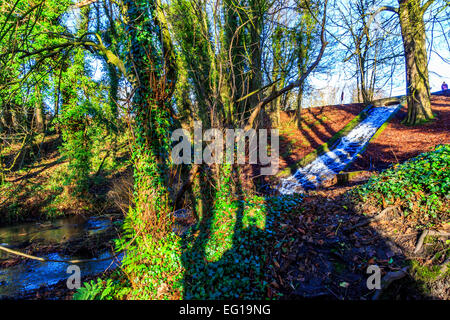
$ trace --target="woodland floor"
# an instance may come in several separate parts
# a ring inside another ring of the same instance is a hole
[[[30,163],[25,162],[21,168],[13,170],[7,175],[6,182],[0,189],[0,225],[6,225],[21,222],[46,220],[73,214],[92,215],[119,214],[128,201],[127,197],[130,184],[130,170],[128,148],[122,147],[117,154],[117,164],[115,168],[92,173],[93,178],[90,183],[88,192],[83,197],[73,197],[68,186],[64,186],[62,176],[67,169],[68,162],[61,156],[59,151],[62,141],[58,134],[52,134],[36,140],[31,152],[27,150],[27,159]]]
[[[366,270],[369,265],[376,264],[381,268],[383,275],[397,271],[407,266],[427,266],[443,264],[446,256],[437,258],[437,253],[449,251],[445,238],[437,239],[427,242],[419,253],[413,253],[422,231],[414,227],[415,223],[405,217],[401,211],[395,209],[387,213],[379,220],[355,228],[355,225],[366,222],[384,209],[365,203],[355,207],[348,198],[346,192],[367,180],[363,178],[358,182],[353,182],[346,186],[332,186],[325,189],[308,192],[298,211],[279,222],[276,236],[282,245],[272,247],[270,255],[271,259],[271,279],[268,295],[283,299],[370,300],[375,292],[367,290],[366,283],[367,275]],[[383,294],[381,299],[399,299],[403,300],[426,299],[450,299],[450,276],[439,279],[423,279],[411,275],[417,273],[418,268],[403,279],[393,283]],[[435,228],[449,232],[450,224],[444,224]]]
[[[368,292],[365,282],[368,276],[365,272],[369,264],[377,264],[384,273],[397,271],[408,265],[411,271],[405,278],[393,283],[381,298],[391,299],[450,299],[450,277],[438,278],[427,278],[427,268],[433,269],[445,260],[436,261],[438,254],[449,250],[445,238],[430,240],[419,253],[413,253],[422,231],[414,227],[415,223],[395,209],[379,220],[354,229],[353,226],[380,212],[383,208],[378,208],[367,203],[355,208],[346,196],[346,192],[358,185],[364,183],[371,176],[393,164],[399,163],[433,149],[437,144],[450,144],[450,96],[432,96],[432,107],[437,120],[417,127],[404,126],[401,122],[406,115],[406,108],[402,109],[379,136],[371,142],[363,155],[358,158],[348,171],[365,170],[343,185],[334,184],[315,191],[309,191],[299,211],[280,223],[277,235],[282,245],[278,248],[274,246],[271,252],[271,280],[268,295],[288,299],[370,299],[374,292]],[[347,105],[343,106],[331,106],[326,109],[314,108],[307,113],[310,119],[326,119],[332,114],[337,121],[322,123],[318,127],[297,129],[294,123],[283,129],[281,134],[284,138],[280,145],[280,168],[298,161],[345,126],[364,107],[361,105]],[[450,223],[435,228],[450,232]],[[323,141],[316,132],[324,134]],[[296,146],[289,152],[292,145]],[[290,119],[284,114],[284,119]]]
[[[361,170],[379,170],[384,169],[393,164],[400,163],[421,153],[429,151],[437,144],[450,144],[450,92],[447,96],[432,96],[432,110],[436,117],[435,121],[420,126],[410,127],[401,124],[407,113],[407,108],[403,107],[391,121],[383,132],[371,142],[365,152],[354,162],[348,171]]]

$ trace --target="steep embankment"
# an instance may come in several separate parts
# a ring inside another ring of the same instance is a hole
[[[378,107],[368,107],[356,118],[348,125],[344,128],[346,132],[342,132],[338,138],[333,137],[334,142],[328,142],[326,148],[320,153],[316,154],[316,158],[306,165],[300,168],[291,176],[281,180],[281,184],[279,188],[280,193],[285,194],[289,194],[319,187],[326,181],[332,178],[351,163],[360,152],[362,152],[369,141],[380,128],[392,115],[396,113],[401,106],[395,104],[394,106]]]
[[[441,95],[432,95],[432,110],[436,117],[435,121],[418,126],[411,127],[403,125],[402,121],[406,115],[407,108],[403,107],[389,123],[385,129],[380,135],[373,139],[363,154],[362,153],[347,171],[362,170],[377,170],[384,169],[391,165],[402,162],[423,152],[427,152],[439,144],[450,144],[450,92],[447,96]]]

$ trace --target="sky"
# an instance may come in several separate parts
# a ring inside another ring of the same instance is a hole
[[[356,83],[356,79],[347,80],[344,74],[343,68],[348,68],[348,64],[336,70],[331,76],[326,74],[313,74],[309,80],[311,85],[317,90],[327,92],[325,91],[330,91],[335,87],[337,88],[338,96],[336,97],[328,97],[329,101],[324,102],[328,104],[340,103],[340,94],[344,89],[344,103],[351,103],[351,88]],[[436,54],[432,53],[429,59],[429,76],[431,93],[432,92],[440,91],[442,82],[444,81],[448,84],[450,84],[450,65],[442,61]],[[394,74],[394,78],[391,96],[405,95],[406,91],[406,72],[404,62],[397,70],[396,74]],[[391,91],[390,85],[383,89],[387,92]],[[312,102],[305,97],[305,102],[307,105]]]
[[[344,89],[344,103],[351,103],[351,89],[356,82],[356,79],[347,79],[344,74],[345,69],[352,68],[350,64],[340,64],[331,75],[327,74],[313,74],[309,79],[310,83],[317,91],[328,92],[333,91],[333,87],[337,88],[336,92],[338,93],[338,97],[328,95],[328,100],[324,104],[331,104],[340,103],[340,95]],[[431,92],[440,91],[443,80],[450,85],[450,65],[442,60],[435,52],[428,50],[428,58],[429,80]],[[391,92],[390,96],[404,95],[406,92],[406,73],[404,59],[398,59],[399,64],[392,80],[392,89],[389,82],[383,90],[388,93]],[[433,50],[438,52],[445,60],[450,61],[450,48],[443,35],[446,31],[449,42],[450,40],[448,30],[444,30],[449,24],[441,26],[436,23],[433,42]],[[398,1],[394,0],[382,1],[378,4],[398,6]],[[429,46],[432,33],[428,24],[427,37],[427,46]],[[306,97],[304,102],[307,106],[315,103]],[[398,39],[400,46],[402,41],[400,34]],[[340,0],[345,4],[351,0]],[[439,6],[439,1],[436,1],[435,8]],[[428,13],[431,14],[434,8],[430,8]],[[379,19],[383,19],[387,17],[380,16]]]

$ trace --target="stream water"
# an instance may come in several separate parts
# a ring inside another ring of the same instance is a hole
[[[368,111],[368,116],[362,121],[345,136],[341,137],[332,150],[318,157],[309,164],[304,167],[299,169],[291,176],[282,180],[278,189],[281,194],[287,194],[300,193],[306,190],[314,189],[333,177],[346,167],[350,163],[354,160],[356,156],[360,153],[379,128],[387,121],[389,117],[401,107],[399,104],[394,106],[374,107]]]
[[[92,218],[86,219],[78,216],[58,219],[52,222],[46,222],[45,224],[29,223],[0,228],[0,245],[15,249],[23,247],[34,241],[45,244],[58,243],[75,239],[81,235],[92,235],[102,231],[111,226],[112,222],[108,219]],[[42,286],[50,286],[55,284],[62,280],[67,280],[71,273],[67,274],[67,268],[70,264],[55,262],[44,262],[27,259],[25,261],[8,267],[0,268],[0,298],[14,297],[32,290],[38,289]],[[103,261],[96,261],[111,256],[111,252],[105,250],[99,252],[93,261],[79,264],[82,277],[99,273],[104,271],[109,268],[114,268],[118,265],[119,261],[111,259]],[[67,255],[54,252],[39,256],[47,259],[58,260],[86,259],[86,257]],[[7,259],[7,254],[0,251],[0,259]]]

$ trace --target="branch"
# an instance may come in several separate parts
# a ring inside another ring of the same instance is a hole
[[[118,256],[122,251],[118,253],[112,255],[105,258],[97,259],[99,258],[87,259],[63,260],[51,259],[39,257],[23,253],[22,252],[10,249],[3,246],[0,246],[0,251],[4,251],[10,254],[12,254],[26,258],[43,262],[55,262],[60,263],[75,264],[91,262],[96,261],[102,261],[111,260],[118,257]]]
[[[368,14],[370,15],[370,17],[366,25],[362,34],[364,34],[369,31],[368,30],[375,17],[375,16],[383,11],[389,11],[394,13],[399,14],[399,8],[394,7],[390,6],[383,6],[381,7],[380,7],[372,13]]]
[[[93,3],[97,2],[97,0],[85,0],[80,2],[79,2],[74,5],[75,8],[81,8],[89,5]]]
[[[421,10],[422,8],[422,12],[425,12],[435,0],[429,0],[422,6]]]
[[[290,84],[279,90],[274,91],[268,96],[259,102],[254,110],[251,114],[245,128],[246,131],[252,128],[255,120],[257,116],[264,106],[283,94],[297,87],[301,86],[312,71],[316,68],[320,61],[324,53],[325,49],[328,44],[325,38],[325,32],[326,14],[327,4],[328,0],[325,0],[323,17],[321,25],[321,33],[320,37],[321,43],[321,47],[318,55],[313,63],[300,78],[296,81]]]
[[[45,52],[49,52],[48,57],[58,53],[52,50],[63,49],[72,46],[84,46],[89,47],[96,50],[107,58],[107,62],[112,64],[116,66],[122,73],[125,77],[129,78],[123,61],[104,45],[101,38],[98,34],[95,34],[99,42],[98,44],[94,42],[85,40],[79,39],[61,44],[58,44],[53,46],[40,49],[33,52],[27,52],[23,53],[20,57],[21,59],[35,55]]]
[[[270,87],[279,82],[282,78],[279,78],[273,82],[264,86],[263,87],[256,90],[250,93],[243,97],[242,97],[235,101],[237,102],[240,102],[245,100],[254,95],[261,92]]]
[[[383,6],[379,8],[373,13],[370,15],[374,16],[379,13],[383,11],[390,11],[394,13],[399,13],[399,8],[398,8],[391,6]]]
[[[127,78],[127,74],[125,66],[122,60],[120,60],[118,56],[117,56],[110,50],[109,50],[104,46],[100,36],[97,34],[95,34],[98,40],[99,40],[99,44],[96,44],[92,42],[85,42],[85,46],[86,45],[90,46],[98,50],[103,54],[106,56],[108,64],[109,63],[111,63],[117,67],[122,73]]]

